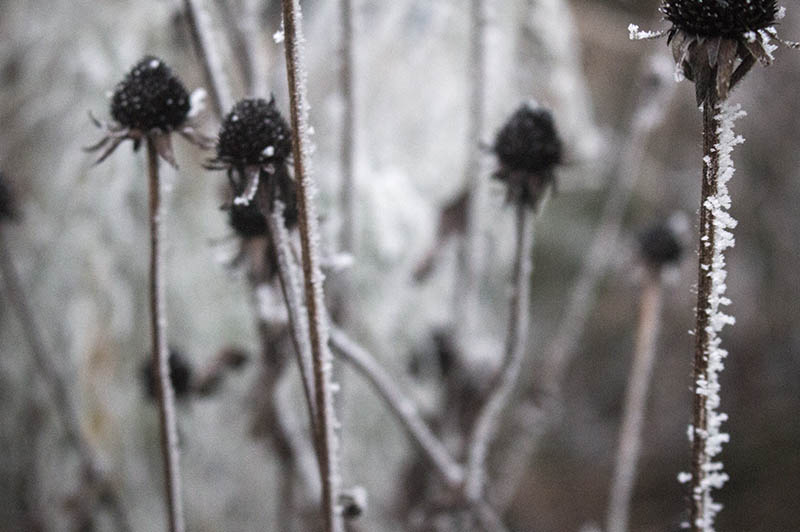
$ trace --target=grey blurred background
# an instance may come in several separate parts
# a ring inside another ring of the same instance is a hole
[[[140,372],[149,350],[147,299],[147,205],[144,157],[124,145],[100,167],[80,149],[99,138],[86,113],[108,117],[106,93],[143,54],[152,53],[169,62],[190,90],[204,83],[177,1],[1,0],[0,6],[0,166],[17,194],[22,220],[2,228],[46,341],[79,409],[82,432],[102,459],[137,531],[163,530],[157,410],[145,396]],[[506,501],[504,518],[511,530],[572,531],[603,521],[638,310],[641,271],[636,256],[635,234],[652,223],[683,212],[687,254],[670,275],[632,517],[633,531],[673,531],[684,518],[685,494],[676,477],[690,462],[686,431],[689,418],[696,216],[700,192],[700,117],[689,82],[682,82],[663,106],[664,122],[642,141],[645,148],[621,235],[564,382],[565,407],[558,424],[542,434],[532,461],[521,460],[514,450],[531,430],[523,407],[507,419],[492,461],[490,494]],[[464,182],[469,104],[469,11],[464,0],[361,0],[357,2],[357,129],[358,237],[349,331],[374,352],[434,421],[447,403],[435,362],[434,332],[452,324],[452,288],[458,281],[455,241],[446,243],[433,274],[424,284],[414,283],[411,274],[434,240],[439,209],[459,193]],[[736,127],[747,140],[734,154],[737,172],[731,185],[737,244],[728,254],[728,289],[737,323],[722,334],[730,354],[722,378],[722,405],[731,439],[721,455],[731,479],[717,497],[726,505],[718,520],[718,530],[793,531],[800,520],[800,333],[796,324],[800,314],[800,179],[798,161],[800,54],[781,49],[773,67],[756,67],[731,98],[749,113]],[[669,53],[664,41],[629,42],[627,25],[663,29],[655,1],[494,0],[489,26],[486,143],[520,102],[533,98],[552,108],[570,156],[558,189],[539,215],[533,284],[531,337],[517,407],[535,397],[537,379],[593,237],[623,147],[630,143],[630,124],[647,81],[642,72],[648,56]],[[176,141],[180,172],[169,171],[168,266],[169,338],[198,369],[224,349],[236,346],[253,354],[244,371],[229,375],[215,395],[179,402],[188,530],[277,530],[279,460],[252,430],[262,369],[248,285],[243,274],[225,266],[239,247],[219,208],[224,177],[201,169],[204,153]],[[66,443],[12,307],[0,293],[0,531],[32,530],[32,514],[43,530],[72,530],[67,501],[80,484],[75,455]],[[414,530],[402,502],[414,486],[407,471],[420,458],[371,390],[352,371],[340,370],[344,484],[366,487],[371,502],[358,530]],[[310,97],[325,246],[336,247],[340,100],[336,90],[338,21],[335,1],[305,2]],[[505,323],[513,239],[512,216],[498,184],[489,184],[485,211],[486,273],[481,295],[482,364],[497,364]],[[268,88],[287,110],[282,48],[271,39],[280,26],[277,2],[267,0],[259,11],[259,45],[269,70]],[[208,0],[237,98],[245,96],[234,45],[224,38],[225,3]],[[791,5],[779,31],[787,39],[800,39],[800,10]],[[286,391],[301,426],[306,420],[296,377]],[[205,129],[213,135],[216,121],[209,115]],[[486,156],[483,180],[495,163]],[[506,482],[507,471],[518,473],[513,486]],[[102,515],[97,527],[111,529]]]

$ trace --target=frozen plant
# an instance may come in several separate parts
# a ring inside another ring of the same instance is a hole
[[[692,423],[689,432],[692,444],[691,472],[681,478],[690,482],[691,498],[688,528],[695,532],[714,532],[714,519],[723,506],[713,499],[712,490],[721,488],[728,479],[721,462],[715,459],[730,436],[721,431],[721,425],[728,416],[718,411],[720,404],[719,376],[728,353],[721,345],[720,331],[736,320],[721,309],[732,301],[725,296],[727,275],[724,252],[735,244],[732,230],[737,223],[729,213],[731,201],[727,185],[734,172],[731,155],[735,146],[744,140],[733,132],[734,121],[744,115],[740,108],[727,102],[730,92],[758,61],[765,65],[772,63],[778,42],[794,48],[799,46],[779,39],[775,25],[785,15],[774,0],[732,0],[725,2],[698,2],[694,0],[663,0],[660,10],[672,27],[663,32],[641,32],[633,23],[629,28],[631,39],[651,39],[666,35],[676,63],[676,80],[687,79],[694,82],[697,102],[703,113],[703,172],[701,186],[699,255],[693,372],[694,392]]]

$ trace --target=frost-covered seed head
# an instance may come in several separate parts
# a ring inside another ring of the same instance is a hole
[[[683,250],[680,241],[673,231],[667,225],[659,224],[651,227],[641,233],[639,237],[640,253],[647,263],[656,267],[660,267],[676,263],[680,260]]]
[[[193,370],[192,365],[183,354],[174,348],[170,348],[169,353],[169,362],[170,378],[176,398],[181,398],[187,395],[191,390],[191,385]],[[158,377],[153,368],[153,361],[151,356],[145,363],[142,368],[142,375],[147,395],[150,399],[156,399],[158,391]]]
[[[773,0],[664,0],[660,9],[666,19],[678,29],[690,34],[711,37],[721,37],[736,38],[747,32],[766,28],[773,25],[776,21],[778,10],[777,2]]]
[[[220,130],[217,147],[217,159],[235,165],[265,165],[271,163],[282,164],[291,153],[291,136],[289,126],[278,110],[273,99],[268,102],[262,99],[245,99],[237,103],[225,118]]]
[[[14,220],[16,217],[16,207],[12,191],[6,179],[4,174],[0,171],[0,221],[9,220]]]
[[[498,133],[494,145],[494,150],[501,164],[508,169],[534,173],[549,169],[560,163],[562,159],[562,143],[556,131],[552,114],[547,109],[528,104],[524,104],[515,112]]]
[[[153,56],[146,56],[136,64],[114,90],[111,105],[111,115],[121,125],[135,130],[148,131],[155,129],[163,131],[171,131],[179,127],[186,121],[190,108],[190,98],[183,84],[163,61]]]

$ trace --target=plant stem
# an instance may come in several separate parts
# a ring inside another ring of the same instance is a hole
[[[0,271],[6,288],[5,293],[17,314],[39,375],[44,381],[54,407],[57,412],[67,440],[78,452],[82,472],[90,482],[100,487],[101,500],[108,508],[115,523],[116,530],[127,532],[131,530],[127,513],[119,496],[109,483],[100,467],[94,452],[81,431],[79,419],[72,401],[64,378],[53,362],[52,356],[45,346],[43,334],[28,303],[22,284],[12,259],[12,254],[3,229],[0,225]]]
[[[225,111],[232,106],[232,99],[227,78],[213,32],[212,22],[209,13],[203,4],[203,0],[184,0],[185,16],[196,51],[200,59],[215,111],[220,117],[224,116]]]
[[[413,401],[406,395],[396,381],[367,350],[348,337],[344,331],[335,327],[331,328],[331,345],[333,350],[369,381],[406,430],[408,434],[435,468],[447,485],[453,488],[459,487],[464,477],[463,468],[453,460],[443,443],[435,436],[421,416]]]
[[[147,150],[151,249],[150,264],[150,304],[153,366],[157,369],[158,384],[157,388],[160,414],[162,452],[164,461],[165,483],[169,528],[170,532],[184,532],[185,528],[182,504],[182,495],[179,460],[179,452],[174,393],[170,377],[169,358],[166,333],[167,326],[165,292],[165,266],[162,254],[162,243],[164,236],[164,219],[166,214],[161,198],[158,155],[154,139],[147,137]]]
[[[341,516],[337,509],[339,478],[337,458],[337,438],[335,432],[335,417],[331,382],[332,360],[328,344],[327,316],[324,308],[323,289],[323,276],[320,269],[318,252],[319,230],[314,199],[315,185],[311,173],[307,117],[308,106],[306,93],[302,22],[299,0],[282,0],[287,74],[289,90],[295,180],[298,187],[297,195],[304,284],[313,362],[318,431],[320,436],[319,448],[323,498],[322,502],[326,532],[342,532]]]
[[[341,95],[344,105],[341,126],[341,146],[340,159],[342,184],[341,182],[340,198],[342,213],[342,224],[340,236],[340,245],[341,251],[353,253],[355,245],[355,135],[356,108],[354,74],[354,64],[355,60],[354,37],[353,0],[339,0],[341,24],[341,69],[340,73]]]
[[[660,269],[648,269],[648,273],[641,297],[640,312],[633,363],[627,389],[623,416],[612,484],[605,532],[627,532],[629,528],[630,503],[636,478],[637,466],[639,460],[647,398],[656,354],[656,342],[661,318],[662,288]]]
[[[465,490],[467,498],[474,501],[479,500],[483,494],[486,472],[486,461],[490,446],[496,436],[500,419],[508,403],[519,376],[524,355],[529,321],[529,303],[530,281],[532,270],[532,254],[534,238],[534,219],[532,210],[520,203],[517,207],[516,226],[516,253],[513,278],[513,290],[510,300],[510,313],[504,360],[500,372],[495,378],[486,401],[479,412],[472,430],[467,447],[467,472]]]

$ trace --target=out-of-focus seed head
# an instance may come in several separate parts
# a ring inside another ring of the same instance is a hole
[[[709,37],[718,37],[737,38],[748,32],[766,28],[773,25],[777,18],[778,8],[776,0],[664,0],[660,9],[668,21],[672,23],[675,28],[690,34]]]
[[[175,394],[176,398],[182,398],[186,396],[191,392],[193,369],[190,363],[183,354],[170,347],[169,360],[170,378]],[[151,356],[142,367],[142,376],[144,383],[147,396],[152,399],[156,399],[158,392],[158,376],[153,367],[153,360]]]
[[[120,124],[133,130],[147,131],[158,130],[167,132],[179,128],[187,119],[191,107],[189,94],[182,83],[162,60],[153,56],[146,56],[136,64],[114,90],[111,105],[111,115]]]
[[[282,164],[291,153],[291,136],[289,126],[278,110],[273,99],[268,102],[262,99],[245,99],[237,103],[223,121],[219,135],[217,146],[217,159],[226,163],[239,166],[277,164]]]
[[[16,204],[12,190],[6,179],[5,175],[0,170],[0,221],[9,220],[13,220],[17,218]]]
[[[659,224],[650,227],[639,235],[640,253],[644,260],[649,264],[656,267],[661,267],[678,262],[683,254],[683,248],[676,234],[667,225]]]
[[[530,172],[538,172],[552,168],[562,162],[562,143],[556,131],[552,114],[549,110],[530,104],[524,104],[515,112],[498,133],[494,145],[494,150],[501,164],[509,169]]]
[[[228,211],[228,220],[231,227],[233,228],[237,235],[243,238],[255,238],[267,235],[268,230],[267,221],[261,211],[259,206],[254,201],[246,205],[233,204]]]
[[[499,169],[494,173],[494,177],[504,182],[508,190],[508,200],[514,203],[520,202],[535,208],[544,190],[555,181],[555,167],[562,162],[563,156],[562,142],[556,130],[553,117],[550,111],[531,103],[521,106],[504,125],[497,134],[493,148],[500,164]]]

